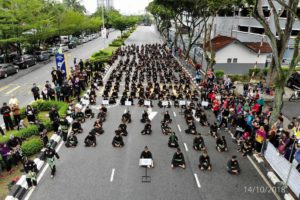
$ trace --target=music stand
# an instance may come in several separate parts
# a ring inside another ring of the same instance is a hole
[[[105,105],[109,105],[109,100],[102,100],[102,105],[107,106]]]
[[[181,109],[179,113],[179,114],[183,115],[181,114],[184,114],[182,110],[182,106],[185,106],[186,105],[186,101],[184,100],[180,100],[179,103],[180,109]]]
[[[127,100],[126,102],[125,100],[125,107],[126,105],[129,112],[129,107],[132,106],[132,102]]]
[[[167,107],[169,103],[168,101],[162,101],[162,105],[165,111],[166,106]]]
[[[151,101],[147,100],[145,100],[144,103],[145,106],[147,106],[151,107]]]
[[[143,167],[145,167],[145,175],[141,177],[143,178],[140,180],[144,183],[148,182],[149,183],[151,182],[151,178],[152,177],[148,176],[147,172],[148,166],[152,166],[153,162],[152,159],[140,159],[139,161],[139,165]]]

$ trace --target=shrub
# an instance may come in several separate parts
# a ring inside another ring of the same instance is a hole
[[[214,72],[217,79],[219,79],[223,78],[224,74],[224,71],[222,70],[217,70]]]
[[[5,137],[1,136],[0,139],[0,143],[4,143],[8,141],[11,134],[17,137],[19,137],[23,139],[25,139],[35,135],[38,135],[39,133],[37,127],[34,125],[30,125],[25,128],[20,130],[19,131],[15,130],[8,132]]]
[[[238,74],[231,74],[233,75],[228,75],[228,77],[230,77],[232,82],[239,81],[240,81],[242,76]]]
[[[256,76],[260,73],[261,69],[259,68],[251,68],[253,69],[249,69],[249,76],[251,77],[253,74],[254,72],[254,76]]]
[[[43,144],[40,138],[36,137],[34,137],[24,142],[23,143],[21,147],[22,151],[23,151],[24,155],[29,156],[31,156],[39,152],[43,148]]]
[[[39,111],[50,111],[52,107],[56,107],[56,110],[57,108],[59,114],[61,117],[66,115],[66,112],[68,108],[68,104],[64,102],[54,101],[49,101],[39,100],[35,102],[31,105]]]

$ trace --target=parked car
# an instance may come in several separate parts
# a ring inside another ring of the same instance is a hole
[[[14,65],[11,63],[2,63],[4,64],[0,64],[0,76],[1,78],[5,78],[12,74],[17,73],[18,73],[19,69],[19,67]]]
[[[47,49],[47,51],[50,55],[51,56],[55,56],[55,55],[57,52],[57,47],[51,47]]]
[[[85,38],[79,38],[79,42],[82,44],[87,42]]]
[[[29,68],[31,66],[35,65],[37,63],[37,59],[33,56],[31,55],[26,54],[22,55],[19,59],[15,59],[13,63],[18,66],[20,67],[18,68]]]
[[[12,60],[18,59],[20,57],[18,53],[17,52],[13,52],[11,53],[10,53],[6,55],[4,54],[0,55],[0,63],[9,63],[14,61]]]
[[[34,54],[38,62],[39,61],[45,61],[50,59],[50,53],[47,51],[36,51]]]
[[[65,52],[69,50],[68,46],[64,44],[59,44],[57,48],[59,49],[57,50],[61,49],[62,52]]]
[[[293,88],[299,90],[300,88],[300,74],[299,72],[295,72],[297,73],[292,74],[290,78],[289,78],[287,82],[287,86],[290,88]]]
[[[68,43],[68,48],[71,49],[76,48],[77,45],[75,41],[72,41]]]

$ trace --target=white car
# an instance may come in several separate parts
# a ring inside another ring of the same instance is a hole
[[[58,52],[60,50],[63,52],[69,51],[69,49],[67,45],[65,44],[59,44],[57,48],[58,48]]]

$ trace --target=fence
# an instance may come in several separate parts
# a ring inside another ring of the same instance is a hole
[[[274,146],[270,143],[268,143],[265,151],[264,154],[265,159],[266,159],[273,169],[278,175],[297,196],[300,200],[300,173],[296,170],[297,163],[294,159],[294,161],[295,162],[291,163],[284,157],[278,154],[278,152]]]

